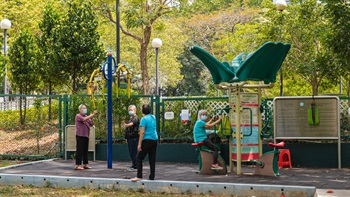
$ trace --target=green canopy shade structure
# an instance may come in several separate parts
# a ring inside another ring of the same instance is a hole
[[[276,77],[277,73],[281,66],[286,56],[290,49],[291,45],[289,44],[284,44],[280,42],[275,43],[273,42],[266,42],[257,50],[249,54],[245,53],[240,54],[232,60],[232,67],[226,62],[221,62],[200,47],[196,46],[191,47],[190,51],[201,60],[204,64],[209,70],[213,78],[214,84],[219,84],[222,82],[226,82],[230,83],[246,81],[262,81],[266,84],[273,83],[276,81]],[[243,56],[246,56],[245,60],[243,60]]]

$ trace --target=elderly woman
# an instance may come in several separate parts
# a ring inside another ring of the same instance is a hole
[[[92,119],[95,114],[97,114],[97,110],[94,110],[93,114],[87,115],[87,109],[85,105],[82,104],[78,106],[79,112],[75,117],[76,133],[76,164],[75,169],[78,170],[89,169],[92,167],[88,166],[88,151],[89,143],[90,127],[94,125],[94,123]],[[81,166],[82,162],[83,160],[83,166]]]
[[[213,123],[214,116],[208,121],[207,115],[207,111],[205,110],[200,110],[198,113],[198,119],[195,124],[194,129],[194,140],[196,143],[201,142],[203,142],[205,146],[212,150],[213,152],[213,163],[211,167],[211,169],[216,170],[221,170],[224,168],[220,166],[218,164],[218,149],[207,137],[206,129],[209,129],[216,125],[220,123],[222,116],[221,116],[214,122]]]
[[[132,165],[126,170],[131,171],[137,171],[136,157],[137,155],[137,149],[139,138],[139,126],[140,122],[138,117],[136,114],[136,106],[134,105],[130,105],[128,108],[128,113],[130,117],[129,120],[124,123],[125,131],[125,138],[127,142],[129,151],[130,159],[131,157]]]

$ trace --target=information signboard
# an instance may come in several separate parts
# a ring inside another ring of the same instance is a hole
[[[257,93],[241,93],[241,105],[243,109],[241,116],[241,131],[244,136],[241,140],[241,155],[242,161],[246,161],[255,160],[259,158],[259,154],[258,123],[259,100],[257,99],[259,98]],[[234,138],[232,141],[232,160],[237,160],[237,154],[236,141]],[[233,123],[237,114],[232,113],[230,118]],[[236,123],[230,125],[233,132],[236,130]],[[236,99],[233,93],[232,98],[234,102]],[[230,106],[232,106],[236,103],[232,102],[234,103],[230,103]]]
[[[326,97],[278,97],[274,99],[274,128],[275,138],[280,139],[338,139],[340,134],[339,125],[339,98],[334,96],[330,97]],[[315,125],[308,123],[312,117],[310,113],[312,100],[315,103],[314,108],[314,118],[317,118],[319,123]]]
[[[274,141],[276,144],[276,140],[285,140],[296,139],[301,140],[305,139],[314,140],[329,140],[331,139],[338,140],[338,168],[341,168],[341,154],[340,121],[339,97],[333,96],[320,96],[312,97],[276,97],[273,102],[274,107],[273,111],[274,115]]]

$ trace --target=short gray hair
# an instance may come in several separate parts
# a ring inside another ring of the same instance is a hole
[[[79,112],[83,106],[86,106],[84,104],[80,104],[78,107]]]
[[[197,118],[199,120],[201,115],[203,115],[201,114],[208,112],[205,110],[199,110]]]
[[[129,105],[128,109],[131,108],[136,111],[136,106],[134,105]]]

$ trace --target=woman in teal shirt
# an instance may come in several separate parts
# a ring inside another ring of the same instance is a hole
[[[151,112],[150,107],[147,103],[142,106],[142,112],[144,115],[141,120],[139,125],[140,131],[138,146],[138,154],[136,158],[137,168],[137,177],[131,179],[131,181],[135,182],[136,181],[142,180],[142,172],[143,168],[142,163],[147,154],[148,154],[149,163],[150,167],[150,171],[149,180],[154,180],[155,176],[155,168],[156,154],[158,139],[158,137],[156,129],[156,121],[155,117]]]
[[[213,123],[214,115],[207,123],[207,114],[206,110],[200,110],[198,113],[198,119],[195,124],[194,129],[194,140],[196,143],[201,142],[203,142],[205,146],[212,150],[213,152],[213,163],[211,167],[211,169],[216,170],[221,170],[224,168],[220,166],[218,164],[218,149],[207,137],[206,129],[209,129],[216,125],[220,123],[222,116],[221,116],[214,122]]]

